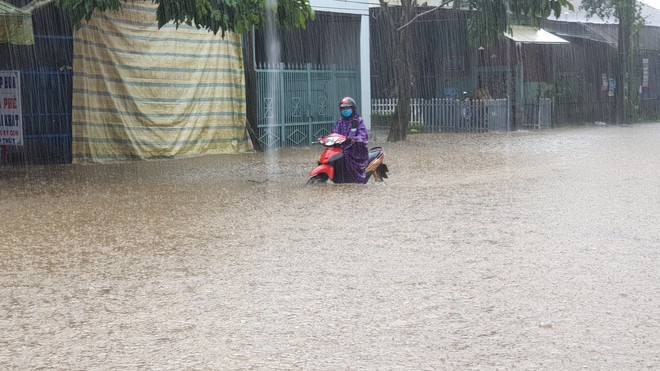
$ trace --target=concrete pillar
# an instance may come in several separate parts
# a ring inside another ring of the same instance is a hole
[[[370,51],[369,18],[368,14],[361,16],[360,31],[360,65],[361,99],[361,109],[360,113],[363,118],[367,129],[371,129],[371,102]]]

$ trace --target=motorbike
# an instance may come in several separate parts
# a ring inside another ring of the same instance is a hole
[[[318,138],[315,142],[322,144],[325,148],[319,157],[318,162],[318,166],[309,173],[310,178],[307,182],[307,185],[327,182],[329,180],[335,183],[351,183],[352,180],[344,175],[343,166],[343,152],[341,145],[347,140],[346,136],[336,133],[332,133],[324,137]],[[384,150],[380,147],[374,147],[369,150],[367,166],[365,170],[367,177],[367,182],[372,176],[375,182],[381,182],[388,177],[387,172],[389,171],[387,166],[384,162]]]

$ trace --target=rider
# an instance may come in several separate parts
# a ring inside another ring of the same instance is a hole
[[[332,132],[346,136],[347,140],[341,145],[344,152],[344,164],[346,181],[358,183],[366,183],[367,179],[365,169],[368,163],[368,132],[363,120],[357,111],[356,103],[354,99],[350,97],[345,97],[340,101],[339,108],[342,117],[335,123]]]

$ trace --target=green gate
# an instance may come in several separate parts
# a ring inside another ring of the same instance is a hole
[[[308,146],[317,138],[330,132],[338,116],[338,103],[343,96],[350,96],[356,99],[360,105],[360,82],[358,70],[338,69],[334,66],[314,66],[310,64],[294,66],[280,64],[279,66],[262,67],[255,69],[257,84],[257,123],[259,140],[263,147],[268,149],[286,147]]]

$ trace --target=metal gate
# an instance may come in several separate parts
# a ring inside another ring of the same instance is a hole
[[[8,146],[4,148],[2,162],[10,164],[61,164],[70,163],[72,159],[71,148],[72,133],[71,128],[72,80],[72,71],[66,68],[61,70],[21,70],[21,90],[24,146]]]
[[[262,67],[256,69],[257,91],[257,124],[259,140],[264,148],[308,146],[317,138],[330,132],[338,114],[337,105],[342,96],[353,96],[359,103],[360,82],[358,70],[337,69],[333,66],[314,66],[310,64],[294,66],[280,65],[267,68]]]
[[[521,127],[525,129],[550,129],[552,122],[552,100],[549,98],[539,98],[536,103],[527,103],[522,106],[522,120]]]

